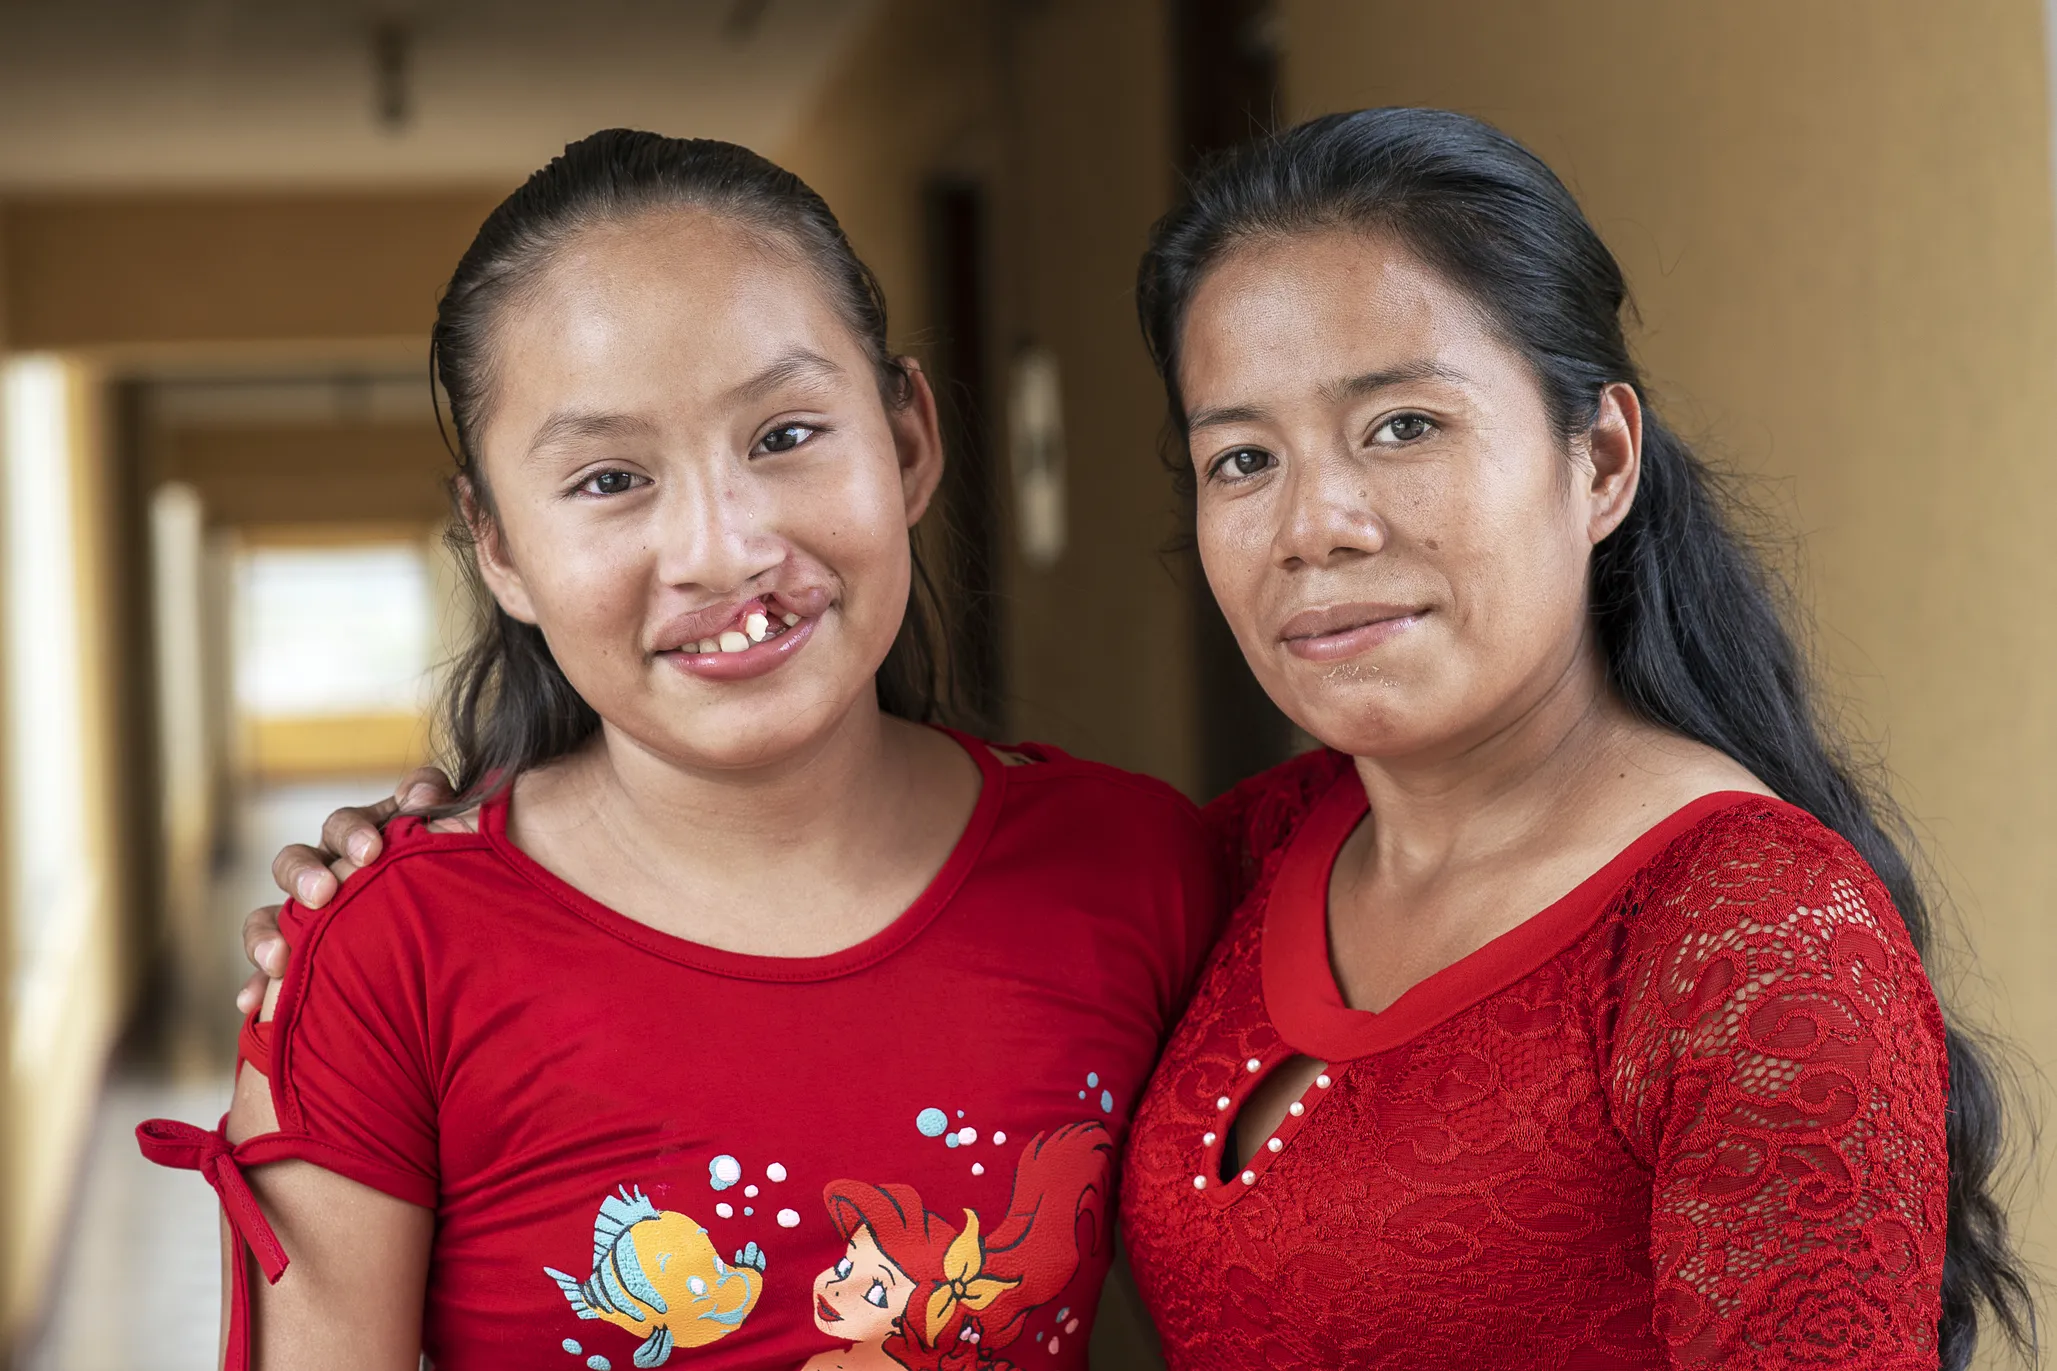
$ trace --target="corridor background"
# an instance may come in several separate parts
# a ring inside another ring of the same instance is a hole
[[[2057,1053],[2057,556],[2057,217],[2053,217],[2050,17],[2040,0],[1642,0],[589,0],[78,0],[59,6],[0,0],[0,503],[0,899],[9,936],[0,939],[0,1358],[61,1368],[206,1366],[212,1306],[183,1334],[161,1321],[210,1298],[213,1237],[187,1177],[139,1173],[117,1144],[145,1109],[213,1100],[227,1069],[239,927],[272,846],[339,797],[375,795],[430,745],[419,705],[464,623],[455,570],[437,549],[447,460],[430,411],[424,345],[437,291],[487,209],[567,140],[615,123],[750,142],[821,190],[887,288],[897,340],[944,378],[955,408],[948,514],[970,537],[955,559],[957,641],[989,727],[1164,777],[1200,799],[1293,746],[1289,731],[1253,698],[1176,540],[1181,511],[1158,459],[1162,404],[1132,317],[1135,258],[1195,154],[1283,120],[1371,104],[1447,104],[1495,121],[1536,148],[1570,183],[1630,273],[1641,315],[1635,338],[1664,410],[1788,530],[1772,547],[1816,617],[1818,666],[1856,733],[1885,758],[1954,908],[1956,944],[1939,971],[1961,1006],[2015,1045],[2034,1117],[2049,1114],[2042,1069]],[[1061,387],[1065,538],[1054,561],[1025,556],[1007,400],[1024,354],[1052,361]],[[415,589],[408,625],[387,625],[390,667],[319,699],[250,683],[250,660],[311,680],[349,651],[352,580],[375,561]],[[2047,1271],[2057,1250],[2046,1159],[2021,1158],[2016,1211],[2031,1256]],[[1138,1330],[1110,1329],[1095,1355],[1104,1366],[1149,1365]],[[301,633],[250,608],[270,593],[309,596]]]

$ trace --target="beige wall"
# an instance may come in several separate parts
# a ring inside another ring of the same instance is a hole
[[[823,193],[888,291],[898,343],[919,350],[932,321],[922,260],[921,187],[936,173],[981,176],[994,193],[994,402],[1005,393],[1004,363],[1023,337],[1051,347],[1061,360],[1069,466],[1070,550],[1045,572],[1022,566],[1009,535],[1003,565],[1008,730],[1192,787],[1196,784],[1187,601],[1157,553],[1175,531],[1171,485],[1155,459],[1161,403],[1133,318],[1132,277],[1151,222],[1168,207],[1172,189],[1167,21],[1162,0],[1057,0],[1037,6],[971,6],[940,0],[891,0],[847,56],[815,110],[775,154]]]
[[[1999,1021],[2037,1062],[2057,1061],[2057,613],[2057,569],[2046,524],[2057,490],[2057,292],[2042,8],[2033,0],[1833,0],[1654,7],[1629,0],[1449,0],[1430,6],[1376,0],[1285,0],[1288,96],[1296,116],[1377,104],[1446,104],[1487,118],[1527,141],[1568,180],[1628,270],[1644,317],[1639,348],[1674,421],[1716,455],[1767,478],[1770,500],[1804,535],[1804,583],[1819,614],[1821,652],[1859,727],[1883,744],[1901,796],[1923,827],[1978,957],[1970,1002]],[[2057,1210],[2044,1206],[2032,1218],[2031,1244],[2047,1268],[2057,1249]]]

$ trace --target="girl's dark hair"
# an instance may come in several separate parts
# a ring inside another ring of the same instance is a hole
[[[1204,274],[1239,243],[1333,229],[1388,234],[1475,302],[1534,370],[1559,433],[1568,440],[1594,423],[1603,387],[1623,382],[1644,393],[1622,329],[1628,289],[1618,265],[1565,187],[1537,157],[1495,128],[1447,110],[1392,108],[1326,116],[1216,159],[1198,172],[1186,202],[1158,223],[1139,272],[1138,305],[1147,344],[1167,389],[1175,432],[1185,431],[1178,356],[1184,315]],[[1591,607],[1613,688],[1641,716],[1728,755],[1846,839],[1881,878],[1924,961],[1934,947],[1929,903],[1914,871],[1907,827],[1882,785],[1860,773],[1847,746],[1816,710],[1804,657],[1782,619],[1783,584],[1734,530],[1716,477],[1658,417],[1645,400],[1641,483],[1625,522],[1596,548],[1590,573]],[[2012,1248],[1994,1182],[2002,1154],[2002,1099],[1994,1069],[1973,1039],[1954,1026],[1947,1029],[1949,1194],[1939,1342],[1942,1366],[1953,1371],[1969,1363],[1981,1314],[1994,1316],[2017,1348],[2034,1357],[2035,1314],[2028,1274]],[[1174,469],[1190,473],[1181,445]]]
[[[614,128],[574,142],[492,211],[458,265],[440,300],[431,343],[431,376],[447,398],[455,432],[453,496],[460,505],[450,535],[466,567],[473,564],[462,496],[467,489],[487,519],[493,504],[476,447],[497,383],[493,334],[502,310],[521,307],[524,292],[567,243],[588,229],[666,210],[695,208],[736,221],[811,267],[872,361],[887,405],[901,407],[912,395],[909,371],[888,349],[886,302],[873,273],[858,259],[828,205],[798,177],[745,148],[716,140],[673,138]],[[474,580],[484,615],[474,638],[454,666],[441,720],[460,809],[486,788],[575,749],[597,731],[601,720],[565,678],[538,628],[507,615]],[[925,721],[937,714],[945,669],[935,590],[915,542],[912,584],[903,625],[876,678],[880,707],[902,718]]]

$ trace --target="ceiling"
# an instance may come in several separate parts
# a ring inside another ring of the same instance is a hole
[[[193,0],[0,0],[0,191],[517,180],[574,138],[606,126],[637,126],[672,134],[720,137],[775,151],[873,6],[874,0]]]

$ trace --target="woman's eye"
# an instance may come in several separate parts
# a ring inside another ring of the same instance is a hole
[[[865,1299],[876,1307],[883,1309],[888,1306],[888,1297],[882,1282],[874,1280],[865,1295]]]
[[[1409,443],[1426,436],[1435,429],[1434,422],[1424,415],[1406,413],[1392,416],[1373,431],[1372,438],[1373,442]]]
[[[615,469],[594,474],[581,483],[579,489],[585,493],[602,496],[611,496],[623,494],[634,488],[639,478],[632,473]]]
[[[1231,451],[1218,459],[1213,469],[1215,475],[1231,479],[1244,479],[1261,473],[1276,463],[1274,457],[1264,450],[1255,448],[1239,448]]]
[[[837,1280],[847,1279],[853,1268],[853,1264],[850,1258],[846,1257],[838,1262],[834,1268],[834,1274]]]
[[[780,453],[792,450],[804,443],[818,431],[811,426],[802,424],[783,424],[769,431],[758,443],[757,451],[768,453]]]

